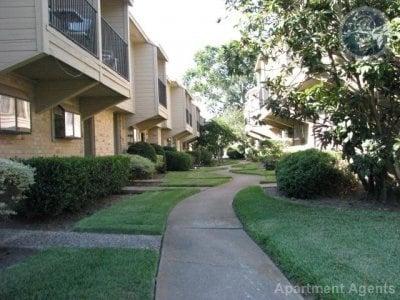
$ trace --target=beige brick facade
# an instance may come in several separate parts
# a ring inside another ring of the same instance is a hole
[[[34,113],[34,107],[31,106],[32,124],[32,132],[29,134],[13,135],[0,133],[0,157],[7,158],[17,157],[24,158],[34,157],[63,156],[82,156],[84,152],[84,146],[83,139],[54,139],[52,132],[52,111],[50,110],[40,114]]]
[[[98,114],[94,117],[95,131],[95,152],[96,156],[101,156],[110,155],[114,154],[114,136],[113,115],[113,111],[107,110]]]
[[[162,143],[162,139],[161,128],[159,127],[154,127],[148,131],[148,142],[151,143],[161,145]]]

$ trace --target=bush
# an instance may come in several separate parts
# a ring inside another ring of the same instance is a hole
[[[165,151],[163,147],[157,144],[151,144],[155,150],[156,154],[158,155],[165,156]]]
[[[166,173],[167,171],[166,163],[165,154],[163,155],[157,155],[157,162],[155,166],[157,173],[162,174]]]
[[[276,141],[267,140],[261,143],[262,147],[259,154],[260,158],[266,170],[275,170],[278,162],[282,157],[284,153],[283,152],[283,146],[280,142]]]
[[[213,156],[211,152],[203,148],[198,148],[193,151],[187,152],[192,158],[192,162],[194,166],[212,166],[213,164]]]
[[[277,164],[276,174],[278,187],[281,192],[288,196],[303,199],[311,199],[320,196],[332,196],[338,194],[339,191],[347,191],[353,183],[352,179],[349,174],[339,168],[337,158],[328,153],[313,149],[311,150],[302,151],[287,155]]]
[[[177,149],[175,147],[169,146],[165,146],[163,147],[164,151],[168,151],[177,152]]]
[[[87,158],[75,157],[63,158],[59,157],[45,158],[35,158],[22,161],[36,169],[35,183],[27,193],[27,198],[22,201],[19,211],[24,214],[32,217],[47,216],[56,216],[66,212],[75,212],[93,203],[100,198],[120,192],[122,187],[128,183],[130,171],[130,161],[129,157],[123,156],[111,156],[107,157]]]
[[[260,154],[258,150],[254,148],[249,148],[246,152],[246,159],[250,161],[257,162],[261,161],[260,160]]]
[[[0,159],[0,216],[4,216],[12,214],[15,214],[14,209],[18,202],[24,198],[24,193],[29,190],[30,186],[34,184],[34,176],[35,170],[31,167],[18,162],[6,159]]]
[[[205,149],[200,149],[200,161],[202,166],[212,166],[213,164],[213,154],[209,151]]]
[[[241,153],[237,150],[232,148],[228,148],[227,153],[228,157],[231,159],[236,160],[240,160],[245,158],[243,153]]]
[[[157,162],[157,156],[156,151],[152,145],[148,143],[143,142],[140,142],[130,145],[127,151],[128,154],[132,154],[139,155],[148,159],[155,163]]]
[[[192,160],[190,155],[186,153],[177,152],[171,151],[166,151],[166,158],[167,170],[170,171],[189,171],[192,165]]]
[[[127,155],[128,158],[129,156],[130,162],[130,179],[132,180],[149,179],[153,177],[156,171],[156,167],[154,163],[148,159],[144,157],[137,155]]]

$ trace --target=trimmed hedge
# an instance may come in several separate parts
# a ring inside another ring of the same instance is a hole
[[[195,149],[197,150],[187,152],[192,158],[192,163],[196,166],[212,166],[213,164],[213,156],[211,152],[207,150],[202,148]]]
[[[165,152],[166,156],[166,160],[167,170],[170,171],[187,171],[191,169],[192,163],[192,159],[190,155],[186,153],[171,151],[167,151]]]
[[[244,154],[239,152],[238,150],[232,148],[228,148],[227,150],[227,154],[230,159],[236,160],[240,160],[245,158]]]
[[[286,196],[303,199],[312,199],[319,196],[332,196],[348,190],[352,186],[353,182],[351,176],[347,173],[339,168],[337,158],[328,153],[312,149],[310,150],[302,151],[287,155],[277,164],[276,174],[278,187]]]
[[[22,161],[23,163],[36,169],[35,183],[26,194],[27,198],[22,201],[19,212],[31,217],[51,216],[53,217],[61,214],[65,212],[76,212],[93,203],[100,198],[120,192],[122,187],[128,183],[130,171],[130,161],[129,157],[123,156],[110,156],[106,157],[86,158],[77,157],[61,158],[62,157],[42,158],[35,158]]]
[[[155,166],[157,173],[162,174],[166,173],[167,171],[166,161],[165,154],[163,155],[157,155],[157,164],[156,162]]]
[[[169,146],[165,146],[163,147],[164,151],[168,151],[177,152],[177,149],[175,147]]]
[[[159,155],[165,156],[165,151],[163,147],[157,144],[151,144],[155,150],[156,154]]]
[[[152,145],[148,143],[144,142],[140,142],[130,145],[127,151],[128,154],[132,154],[139,155],[146,158],[150,159],[152,162],[156,163],[157,161],[157,156],[156,151]]]
[[[130,162],[130,179],[132,180],[151,179],[154,175],[156,171],[156,167],[154,163],[150,160],[144,157],[137,155],[127,155],[128,158],[129,156]]]

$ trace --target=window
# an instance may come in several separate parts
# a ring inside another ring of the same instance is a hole
[[[54,130],[55,138],[69,138],[74,139],[74,138],[78,139],[82,137],[81,128],[81,119],[80,115],[71,112],[65,111],[66,110],[59,105],[54,111]]]
[[[0,95],[0,131],[4,132],[15,133],[31,133],[31,124],[30,103],[27,101],[3,95]]]

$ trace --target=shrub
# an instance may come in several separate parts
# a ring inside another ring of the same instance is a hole
[[[18,202],[24,198],[24,194],[34,183],[34,174],[35,170],[31,167],[18,162],[6,159],[0,159],[0,216],[15,214],[14,209]]]
[[[209,166],[213,165],[213,156],[211,152],[201,147],[199,147],[193,151],[187,152],[192,158],[192,162],[194,166]]]
[[[27,198],[22,201],[19,211],[24,214],[32,217],[45,216],[56,216],[64,212],[75,212],[103,197],[120,192],[121,188],[128,183],[130,171],[130,161],[129,157],[123,156],[111,156],[107,157],[85,158],[78,157],[60,158],[62,157],[42,158],[35,158],[22,161],[36,169],[35,183],[27,193]]]
[[[260,151],[260,158],[266,170],[275,170],[278,162],[282,157],[283,155],[283,144],[277,141],[265,140],[267,141],[262,142],[262,148]]]
[[[232,148],[228,148],[227,153],[227,154],[230,159],[237,160],[244,159],[244,154],[239,152],[238,150]]]
[[[165,156],[165,151],[163,147],[157,144],[151,144],[155,150],[156,154],[158,155]]]
[[[190,170],[192,164],[192,160],[190,155],[186,153],[170,151],[166,151],[166,158],[167,170],[170,171],[186,171]]]
[[[177,149],[175,147],[169,146],[165,146],[163,147],[164,151],[168,151],[177,152]]]
[[[260,154],[258,150],[254,148],[249,148],[246,152],[246,158],[247,160],[255,162],[259,162],[260,160]]]
[[[156,170],[159,174],[163,174],[167,172],[166,162],[165,155],[165,154],[163,155],[157,155],[157,162],[155,166]]]
[[[340,191],[347,191],[353,183],[349,175],[338,167],[338,162],[335,157],[328,153],[312,149],[310,150],[302,151],[287,155],[277,164],[276,174],[278,187],[281,192],[288,196],[303,199],[311,199],[320,196],[331,196],[336,194]]]
[[[143,142],[140,142],[130,145],[127,151],[128,154],[135,154],[149,159],[156,164],[157,160],[157,156],[156,151],[152,145],[148,143]]]
[[[201,148],[203,149],[200,149],[200,161],[202,166],[212,166],[213,164],[213,154],[209,151],[205,149]]]
[[[132,180],[149,179],[153,177],[156,171],[156,167],[154,163],[148,159],[144,157],[137,155],[127,155],[128,158],[129,156],[130,162],[130,179]]]

